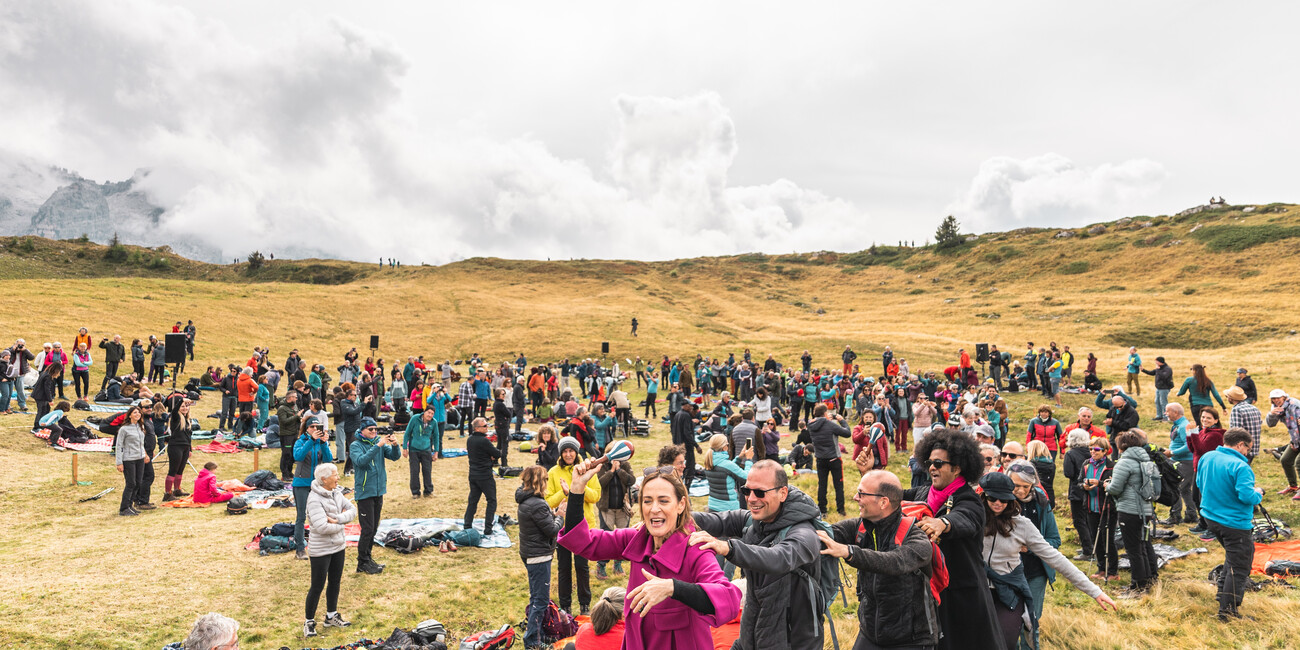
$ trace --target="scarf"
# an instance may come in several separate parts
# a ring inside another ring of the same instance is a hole
[[[966,482],[963,477],[959,476],[954,481],[944,488],[938,490],[932,486],[928,492],[926,502],[932,513],[937,514],[940,508],[957,489],[966,485]]]

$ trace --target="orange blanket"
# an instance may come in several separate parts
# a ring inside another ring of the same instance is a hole
[[[1288,539],[1265,544],[1261,543],[1255,543],[1255,552],[1251,569],[1251,573],[1257,575],[1265,575],[1265,565],[1271,560],[1285,560],[1300,561],[1300,539]]]
[[[177,508],[206,508],[211,504],[194,503],[192,496],[187,496],[171,501],[162,502],[158,505],[162,507]]]
[[[243,482],[237,479],[229,479],[218,483],[217,486],[229,492],[247,492],[257,489],[246,485]]]

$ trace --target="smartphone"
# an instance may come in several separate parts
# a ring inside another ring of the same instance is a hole
[[[746,440],[745,449],[746,450],[748,450],[752,448],[753,444],[753,439],[751,438]]]

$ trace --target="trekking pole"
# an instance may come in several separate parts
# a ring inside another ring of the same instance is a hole
[[[1100,509],[1098,526],[1095,535],[1093,554],[1095,559],[1097,557],[1099,545],[1102,538],[1102,532],[1105,527],[1106,515],[1107,507],[1108,503],[1104,495],[1099,498],[1103,499]]]

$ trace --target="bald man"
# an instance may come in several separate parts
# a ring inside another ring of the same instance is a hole
[[[905,521],[900,510],[903,493],[898,477],[886,470],[871,470],[862,475],[856,494],[861,516],[844,520],[832,525],[834,538],[821,531],[817,533],[826,548],[820,553],[845,559],[858,570],[859,618],[861,623],[854,649],[897,648],[920,649],[934,648],[939,638],[938,620],[929,586],[932,546],[924,532],[909,518]],[[896,543],[902,533],[902,543]]]

